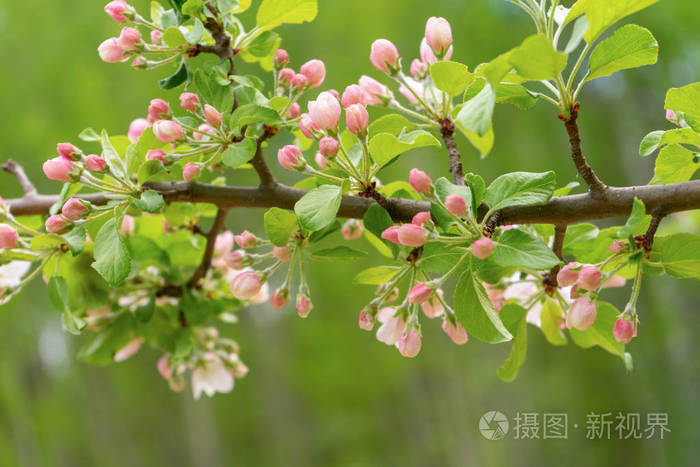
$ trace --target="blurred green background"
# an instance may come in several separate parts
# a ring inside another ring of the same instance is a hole
[[[696,338],[700,333],[698,282],[649,277],[640,302],[641,334],[628,348],[635,358],[635,372],[628,377],[620,360],[599,349],[549,346],[538,331],[530,327],[527,359],[515,383],[501,383],[495,371],[509,353],[509,345],[490,346],[474,341],[457,348],[443,335],[438,323],[424,323],[424,348],[416,360],[405,359],[356,327],[357,313],[374,292],[368,287],[347,287],[357,270],[380,261],[376,257],[361,264],[312,266],[315,309],[306,321],[289,310],[278,312],[261,305],[242,312],[240,325],[224,327],[225,333],[237,339],[251,372],[231,394],[194,402],[189,392],[174,395],[156,372],[157,354],[147,348],[126,362],[106,368],[93,368],[75,359],[80,340],[65,333],[39,282],[0,310],[0,465],[55,466],[133,466],[200,465],[312,466],[621,465],[679,466],[697,464],[700,375]],[[119,26],[102,12],[103,2],[73,0],[1,2],[0,7],[0,95],[4,110],[0,127],[1,157],[20,159],[43,192],[59,189],[41,176],[41,162],[54,153],[56,141],[72,140],[87,125],[123,134],[132,118],[145,116],[149,99],[163,96],[174,102],[179,91],[163,92],[155,84],[167,71],[135,72],[127,65],[101,63],[95,48],[104,39],[118,34]],[[318,19],[313,23],[281,28],[294,68],[311,58],[323,58],[328,68],[327,86],[341,90],[365,73],[379,78],[367,60],[372,40],[383,36],[395,42],[407,60],[416,57],[426,18],[441,15],[451,20],[455,38],[455,59],[474,67],[517,44],[533,30],[526,15],[505,0],[320,0]],[[666,0],[630,19],[652,30],[662,46],[659,64],[596,81],[583,93],[580,123],[588,159],[607,183],[615,185],[645,184],[651,177],[654,158],[640,159],[637,144],[648,131],[666,127],[662,102],[667,88],[700,80],[700,3],[694,0]],[[576,177],[568,158],[566,136],[553,108],[541,103],[527,113],[505,105],[497,108],[495,126],[497,137],[493,153],[484,161],[462,140],[464,166],[490,180],[507,170],[557,171],[562,186]],[[478,420],[487,410],[500,410],[512,418],[519,412],[566,412],[569,417],[569,440],[514,440],[488,441],[478,433]],[[668,413],[670,431],[663,440],[586,440],[585,424],[587,413]],[[444,153],[416,150],[382,176],[387,181],[406,178],[409,168],[417,165],[435,176],[448,171]],[[229,228],[262,233],[260,212],[239,210],[230,214]],[[8,198],[21,194],[13,178],[0,175],[1,196]],[[686,215],[665,223],[697,231],[698,220]],[[253,185],[255,176],[247,173],[231,178]],[[623,307],[626,291],[607,297]],[[255,67],[240,65],[243,72],[259,72]],[[282,179],[292,182],[294,177],[277,171]],[[148,2],[138,1],[133,4],[143,11]]]

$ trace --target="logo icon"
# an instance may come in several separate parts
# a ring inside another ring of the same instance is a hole
[[[489,440],[499,440],[505,437],[509,428],[509,422],[506,416],[502,413],[498,411],[489,411],[482,416],[479,421],[479,429],[483,437]]]

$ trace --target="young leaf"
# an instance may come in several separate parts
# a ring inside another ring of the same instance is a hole
[[[696,121],[700,119],[700,81],[680,88],[672,88],[667,93],[665,101],[665,109],[686,113],[689,117]]]
[[[644,137],[640,145],[640,156],[645,157],[650,155],[660,147],[665,145],[678,144],[693,146],[700,146],[700,135],[691,128],[678,128],[665,131],[662,130],[651,132]]]
[[[365,258],[368,253],[342,245],[331,248],[319,250],[311,252],[311,258],[315,260],[322,261],[342,262],[343,261],[356,261]]]
[[[370,139],[369,148],[373,159],[380,167],[384,167],[396,157],[401,154],[412,149],[431,146],[440,146],[440,142],[429,132],[422,130],[415,130],[398,136],[388,133],[380,133]]]
[[[685,233],[681,233],[672,235],[658,237],[654,240],[653,251],[660,254],[660,261],[663,266],[666,273],[672,276],[682,278],[693,278],[700,279],[700,235]]]
[[[551,268],[560,263],[560,261],[550,248],[539,238],[519,229],[510,229],[505,232],[499,237],[493,252],[493,258],[496,264],[505,267],[513,266],[514,267],[520,266],[538,270]]]
[[[472,197],[470,188],[467,186],[456,185],[452,183],[444,177],[441,177],[434,182],[436,195],[438,196],[440,200],[444,202],[448,195],[456,194],[464,198],[468,206],[472,203]]]
[[[585,14],[589,22],[589,26],[584,36],[587,42],[591,44],[607,29],[622,18],[645,8],[657,2],[659,0],[578,0],[572,7],[566,19],[567,23]]]
[[[496,95],[493,89],[489,83],[485,83],[480,92],[474,97],[465,103],[457,114],[456,120],[463,129],[473,133],[480,137],[484,137],[488,132],[491,127],[491,123],[496,100]]]
[[[479,207],[483,201],[486,192],[486,188],[485,183],[482,177],[476,174],[470,173],[465,175],[465,180],[470,189],[472,196],[472,204],[473,212],[476,213]]]
[[[387,114],[373,121],[369,126],[368,133],[370,138],[380,133],[388,133],[397,136],[403,133],[409,132],[417,129],[416,125],[401,115],[395,114]]]
[[[619,315],[619,311],[612,305],[608,303],[599,301],[597,305],[597,313],[595,321],[592,326],[585,331],[581,331],[574,329],[569,330],[572,340],[579,346],[583,348],[589,348],[597,345],[609,352],[620,357],[624,356],[624,344],[616,341],[613,335],[613,327]]]
[[[541,329],[546,339],[550,344],[559,346],[563,345],[567,345],[568,342],[564,333],[562,332],[561,325],[564,321],[561,308],[553,299],[548,298],[544,301],[541,312]]]
[[[510,56],[510,62],[520,76],[528,80],[547,80],[555,77],[563,70],[566,65],[567,58],[566,54],[555,51],[551,42],[544,34],[537,34],[527,38],[520,46],[513,50]]]
[[[63,235],[63,237],[68,245],[74,257],[78,255],[83,251],[86,241],[86,230],[84,225],[75,225],[69,232]]]
[[[233,128],[240,128],[245,125],[258,122],[262,122],[267,125],[274,126],[280,125],[284,123],[278,113],[272,109],[254,104],[246,104],[238,107],[231,117],[231,124]]]
[[[102,152],[102,156],[106,161],[113,175],[118,178],[123,178],[126,173],[126,168],[123,160],[117,152],[112,144],[108,135],[105,130],[102,130],[101,135],[101,142],[103,150]]]
[[[264,214],[264,226],[266,234],[272,243],[277,246],[282,247],[287,244],[292,233],[297,227],[297,218],[295,214],[283,209],[273,207]]]
[[[474,78],[472,73],[469,72],[467,66],[460,63],[448,61],[441,61],[433,64],[430,68],[430,75],[434,83],[435,87],[451,96],[456,96],[462,93]]]
[[[342,192],[340,187],[332,185],[323,185],[305,194],[295,205],[294,210],[298,217],[300,226],[305,229],[312,232],[320,230],[329,224],[334,220],[340,206],[342,196]]]
[[[143,211],[151,213],[155,213],[159,211],[165,204],[162,195],[154,190],[149,190],[142,192],[141,199],[131,198],[131,202],[134,206]]]
[[[613,35],[599,43],[593,51],[589,60],[589,72],[585,80],[589,81],[599,77],[608,76],[620,70],[639,67],[656,63],[658,56],[658,43],[650,31],[637,25],[629,24],[618,29]]]
[[[627,238],[635,234],[643,224],[645,220],[645,204],[635,196],[633,203],[632,211],[625,225],[617,232],[617,237],[622,239]]]
[[[317,16],[317,0],[263,0],[258,10],[256,17],[257,27],[265,30],[274,28],[282,24],[298,24],[311,21]]]
[[[700,168],[700,159],[692,152],[677,144],[673,144],[663,148],[657,157],[655,167],[654,176],[649,184],[665,184],[689,181],[697,170]]]
[[[389,281],[401,271],[401,267],[391,266],[379,266],[377,267],[369,268],[357,274],[353,280],[353,284],[374,285],[378,285],[383,284]]]
[[[487,343],[498,343],[511,340],[513,336],[505,327],[494,308],[483,286],[472,270],[472,260],[470,256],[467,266],[460,277],[455,290],[454,302],[455,312],[459,321],[469,334]]]
[[[257,149],[257,144],[254,138],[244,138],[241,142],[230,145],[222,155],[222,160],[224,164],[232,168],[236,168],[249,161],[253,158]]]
[[[552,171],[542,173],[516,172],[502,175],[495,179],[487,189],[485,197],[485,202],[489,205],[491,212],[509,206],[514,206],[544,204],[550,199],[556,186],[555,173]]]
[[[527,346],[527,320],[526,322],[527,310],[516,304],[507,304],[501,308],[499,313],[504,325],[513,336],[511,352],[502,366],[498,368],[497,373],[500,378],[506,382],[512,382],[516,377],[519,369],[525,361]]]
[[[103,225],[95,239],[95,243],[94,254],[95,260],[92,265],[109,284],[113,286],[119,285],[130,273],[131,265],[131,258],[124,242],[120,235],[118,227],[115,218],[111,218]]]

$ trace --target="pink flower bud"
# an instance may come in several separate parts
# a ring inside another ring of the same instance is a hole
[[[617,254],[621,253],[627,249],[627,242],[623,241],[614,241],[608,248],[608,250],[612,252]]]
[[[579,275],[577,282],[578,287],[586,290],[591,291],[595,290],[600,284],[601,280],[601,272],[596,268],[592,266],[585,266],[580,270]]]
[[[251,261],[250,257],[244,252],[240,250],[236,250],[224,255],[224,261],[227,266],[232,269],[236,270],[240,270],[250,265]]]
[[[77,221],[89,213],[91,209],[91,206],[89,202],[83,201],[77,198],[71,198],[68,199],[62,208],[61,213],[64,217],[73,221]]]
[[[404,332],[399,339],[398,344],[398,349],[402,356],[409,358],[413,358],[417,356],[420,351],[421,347],[421,336],[416,330],[412,328],[408,332]]]
[[[283,49],[279,49],[275,52],[274,59],[274,63],[276,67],[284,67],[285,65],[289,63],[290,59],[287,51]]]
[[[425,36],[426,41],[438,57],[444,56],[453,41],[451,29],[449,22],[445,19],[440,17],[430,17],[426,23]]]
[[[495,246],[493,241],[489,238],[483,237],[473,243],[472,248],[473,254],[479,259],[484,260],[488,258],[493,250]]]
[[[291,145],[287,145],[278,150],[278,163],[284,168],[288,170],[295,171],[302,170],[306,164],[301,151],[297,146]]]
[[[291,118],[296,118],[300,115],[301,109],[300,105],[296,102],[294,102],[289,108],[288,113]]]
[[[59,143],[57,146],[57,151],[60,156],[70,161],[75,161],[79,159],[81,151],[72,144],[70,143]]]
[[[566,323],[567,328],[571,329],[574,328],[583,331],[587,330],[595,321],[597,313],[597,308],[595,303],[591,301],[588,296],[582,296],[574,301],[567,314]]]
[[[307,138],[311,139],[315,139],[315,132],[320,131],[320,129],[314,122],[308,114],[303,114],[299,126],[301,131]]]
[[[307,294],[301,293],[297,298],[296,307],[298,314],[301,318],[305,318],[309,315],[313,308],[313,304]]]
[[[325,66],[323,62],[319,60],[310,60],[301,66],[300,73],[306,77],[308,84],[309,88],[314,88],[318,87],[322,84],[325,79],[326,71]]]
[[[281,309],[285,307],[288,302],[289,296],[289,292],[287,289],[283,289],[279,288],[273,293],[270,298],[270,304],[273,308],[277,309]]]
[[[280,71],[279,76],[279,81],[282,85],[289,86],[291,83],[296,74],[293,69],[289,68],[284,68]]]
[[[344,223],[341,230],[342,235],[345,240],[353,240],[357,239],[361,237],[364,229],[362,222],[358,220],[354,219],[350,219]]]
[[[400,93],[408,100],[411,105],[417,106],[420,103],[412,91],[402,83],[399,88]]]
[[[148,109],[148,121],[152,123],[158,120],[162,119],[166,119],[170,116],[171,112],[169,104],[165,100],[157,98],[150,101]]]
[[[76,181],[78,172],[75,170],[73,162],[63,157],[56,157],[45,162],[42,167],[44,173],[49,179],[64,182],[69,182]]]
[[[424,283],[419,283],[414,286],[408,293],[408,299],[410,303],[417,304],[421,304],[427,301],[433,293],[433,289]]]
[[[324,157],[331,158],[335,157],[337,155],[339,147],[339,143],[336,139],[329,137],[323,137],[319,142],[319,151]]]
[[[138,30],[134,28],[130,27],[124,27],[121,31],[118,41],[119,46],[124,50],[132,50],[136,49],[136,45],[140,44],[142,41],[141,36]]]
[[[208,104],[204,104],[204,111],[206,120],[209,125],[216,128],[220,126],[222,122],[222,114],[215,108]]]
[[[256,296],[261,291],[263,284],[262,278],[258,272],[252,271],[244,271],[235,276],[230,285],[233,296],[240,300],[248,300]]]
[[[330,92],[321,92],[315,101],[310,101],[308,104],[310,118],[320,129],[327,130],[332,130],[337,128],[341,112],[341,106],[337,99]]]
[[[409,182],[413,189],[420,193],[428,195],[432,192],[432,181],[428,175],[424,172],[416,168],[412,168],[409,174]]]
[[[162,39],[163,33],[160,31],[156,30],[152,30],[150,34],[151,44],[156,45],[160,43]]]
[[[47,232],[52,233],[64,233],[66,227],[71,223],[60,215],[53,215],[46,220],[45,225]]]
[[[166,380],[171,380],[173,372],[173,368],[169,365],[167,356],[163,356],[158,360],[157,365],[157,369],[159,374]]]
[[[425,301],[421,303],[421,307],[424,313],[428,318],[432,319],[436,317],[442,316],[444,313],[444,307],[440,298],[443,297],[443,292],[441,289],[437,289],[436,293],[431,296]]]
[[[368,311],[362,310],[359,315],[358,324],[359,328],[363,330],[370,331],[374,328],[375,323],[375,319]]]
[[[328,169],[329,165],[328,164],[328,159],[325,157],[319,152],[317,152],[314,158],[314,159],[316,163],[319,167],[320,169],[324,170]]]
[[[451,194],[446,197],[445,201],[445,205],[448,211],[453,214],[459,216],[465,214],[467,210],[467,206],[466,201],[463,197],[457,194]]]
[[[127,21],[127,17],[123,14],[129,12],[133,10],[133,9],[126,1],[122,0],[117,0],[109,2],[104,8],[104,11],[116,21],[120,23],[123,23]]]
[[[358,85],[352,84],[354,85],[347,86],[342,96],[341,103],[346,108],[354,104],[366,104],[367,97],[365,91]]]
[[[125,215],[123,218],[120,230],[121,236],[126,236],[130,235],[134,232],[135,226],[135,219],[129,215]]]
[[[137,118],[131,122],[129,128],[128,132],[128,136],[129,140],[133,143],[137,142],[142,134],[150,125],[149,121],[145,119],[141,118]]]
[[[385,239],[391,242],[396,244],[400,244],[398,234],[400,226],[392,226],[382,231],[381,238]]]
[[[216,133],[216,130],[207,124],[203,122],[198,128],[198,132],[194,132],[193,134],[193,138],[197,141],[201,141],[205,136],[212,135]]]
[[[10,249],[15,248],[18,244],[19,236],[17,230],[9,225],[5,224],[0,224],[0,249]]]
[[[626,279],[623,277],[618,275],[614,275],[605,282],[600,286],[604,289],[611,288],[615,288],[624,287],[626,283]]]
[[[578,280],[579,274],[578,270],[579,264],[575,262],[571,262],[564,266],[560,270],[557,274],[557,283],[561,286],[565,287],[572,286]]]
[[[636,336],[636,328],[629,319],[625,319],[625,317],[620,317],[615,323],[613,329],[613,336],[617,342],[624,342],[626,345],[630,342],[632,338]]]
[[[234,236],[232,232],[228,231],[225,231],[217,235],[214,246],[214,255],[220,257],[226,255],[232,251],[234,244]]]
[[[385,307],[380,310],[377,315],[377,318],[382,324],[377,331],[376,336],[379,341],[389,345],[395,345],[403,333],[405,326],[405,321],[401,315],[395,317],[396,309],[389,307]]]
[[[427,212],[420,212],[415,215],[412,219],[411,223],[416,225],[421,226],[428,222],[431,218],[431,214],[430,213],[426,211]]]
[[[427,67],[425,63],[418,59],[414,59],[411,64],[410,68],[410,72],[413,77],[417,80],[422,80],[425,76],[427,72]]]
[[[98,53],[100,57],[104,62],[111,63],[121,62],[126,60],[129,58],[124,56],[124,51],[118,42],[118,38],[109,38],[101,43],[98,48]]]
[[[191,162],[187,162],[183,168],[183,177],[184,181],[188,182],[192,180],[198,176],[200,172],[200,167],[196,164]]]
[[[120,349],[115,353],[113,358],[115,362],[120,362],[125,360],[137,353],[141,346],[143,342],[143,338],[133,338],[127,345]]]
[[[146,152],[146,160],[157,160],[161,161],[164,165],[167,164],[167,156],[166,154],[163,150],[159,149],[153,149]]]
[[[184,92],[179,96],[180,104],[181,108],[193,112],[197,110],[199,103],[199,99],[197,95],[193,93],[189,92]]]
[[[246,230],[240,234],[234,236],[235,241],[238,246],[242,248],[252,248],[258,245],[258,239],[255,235],[250,232]]]
[[[674,124],[678,124],[678,118],[676,114],[673,110],[666,110],[666,118],[669,122]]]
[[[372,78],[364,75],[359,79],[359,85],[365,93],[365,100],[363,103],[366,105],[380,105],[385,100],[391,99],[392,95],[388,88]]]
[[[161,141],[165,143],[172,143],[176,141],[184,139],[184,130],[177,122],[170,120],[158,120],[153,125],[153,130],[156,137]]]
[[[401,245],[412,247],[419,247],[425,244],[427,240],[427,232],[420,226],[412,224],[403,224],[398,231],[398,238]]]
[[[420,54],[422,62],[428,66],[437,62],[437,58],[431,48],[428,44],[425,38],[423,38],[420,45]]]
[[[505,291],[498,287],[484,282],[483,284],[486,290],[488,296],[495,310],[499,311],[502,306],[503,306],[505,301],[504,296]]]
[[[391,42],[385,39],[379,39],[374,42],[371,47],[370,61],[378,70],[387,73],[393,73],[398,68],[399,54],[395,45]]]
[[[298,90],[302,90],[308,87],[308,80],[305,75],[298,73],[300,74],[295,74],[290,83],[292,87]]]
[[[348,131],[357,136],[362,136],[367,130],[369,123],[369,115],[364,105],[360,104],[353,104],[346,108],[346,124]]]
[[[443,320],[442,328],[446,335],[457,345],[461,345],[465,344],[468,340],[468,336],[465,330],[460,323],[456,323],[456,327],[451,324],[448,320]]]
[[[288,262],[291,257],[291,250],[288,246],[280,247],[275,246],[273,249],[273,255],[278,261],[283,262]]]

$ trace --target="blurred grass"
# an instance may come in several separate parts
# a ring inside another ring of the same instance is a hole
[[[691,465],[697,457],[699,376],[696,337],[700,332],[698,282],[649,277],[642,294],[640,336],[628,347],[635,358],[635,372],[627,377],[619,360],[598,349],[585,351],[574,346],[551,348],[535,328],[530,328],[527,360],[514,384],[501,383],[494,372],[508,354],[508,345],[488,346],[475,341],[461,348],[450,344],[436,323],[424,323],[424,347],[418,358],[409,361],[356,328],[357,311],[371,298],[372,289],[346,286],[358,270],[379,260],[375,258],[358,265],[317,264],[311,268],[315,308],[309,319],[300,321],[292,311],[277,312],[261,306],[242,313],[240,325],[225,330],[242,344],[242,356],[252,371],[231,394],[194,403],[189,394],[172,394],[155,371],[156,353],[146,350],[123,364],[93,369],[74,358],[80,340],[65,334],[40,282],[0,311],[0,465],[84,466],[163,465],[405,466],[518,465]],[[0,91],[5,110],[0,130],[4,158],[20,159],[43,192],[59,188],[41,176],[40,163],[53,152],[57,141],[72,140],[87,125],[123,134],[132,118],[145,115],[149,99],[163,96],[176,103],[177,92],[163,93],[155,83],[166,71],[135,72],[128,66],[101,63],[95,49],[104,38],[118,34],[119,27],[102,12],[102,2],[29,0],[22,2],[0,1],[1,62]],[[519,43],[532,29],[524,14],[503,0],[385,0],[321,1],[315,23],[281,28],[294,68],[310,58],[322,58],[328,66],[327,86],[341,90],[364,73],[378,77],[368,62],[369,44],[383,36],[395,42],[408,60],[416,56],[427,16],[444,16],[453,23],[456,59],[474,67]],[[630,20],[651,29],[661,44],[660,64],[597,81],[584,92],[581,122],[586,155],[605,181],[615,185],[644,184],[652,177],[653,159],[637,157],[638,142],[649,130],[665,128],[663,99],[667,88],[700,80],[700,4],[693,0],[678,0],[657,5]],[[553,108],[541,104],[526,113],[504,105],[496,110],[496,146],[484,161],[462,140],[465,167],[490,180],[507,170],[557,171],[562,186],[576,177],[567,155],[566,136]],[[478,418],[488,410],[500,410],[513,418],[517,412],[568,412],[569,440],[487,441],[477,431]],[[586,413],[668,412],[671,431],[664,440],[585,440]],[[448,171],[440,151],[415,151],[385,172],[384,180],[404,179],[412,166],[421,166],[434,176]],[[262,231],[257,210],[232,213],[230,228]],[[20,195],[14,180],[2,175],[2,196]],[[235,174],[230,180],[254,184],[252,174]],[[626,297],[618,292],[609,299],[621,307]],[[240,65],[243,72],[259,72],[255,67]],[[275,171],[288,182],[294,177]],[[133,2],[141,10],[147,1]]]

